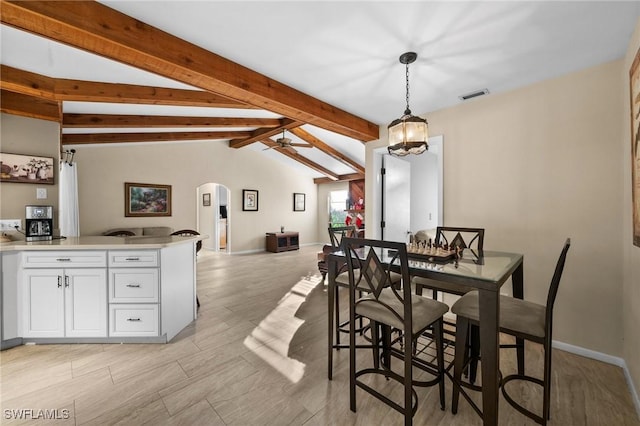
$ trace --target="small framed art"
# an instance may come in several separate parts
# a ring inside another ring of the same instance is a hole
[[[258,211],[258,191],[256,190],[243,189],[243,204],[242,211]]]
[[[293,211],[305,211],[305,194],[303,193],[294,193],[293,196]]]

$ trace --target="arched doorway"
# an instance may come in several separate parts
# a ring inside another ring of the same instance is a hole
[[[197,189],[197,195],[198,205],[197,209],[198,233],[209,235],[208,239],[203,240],[203,248],[212,251],[230,253],[230,199],[230,191],[226,186],[216,183],[211,182],[200,185]]]

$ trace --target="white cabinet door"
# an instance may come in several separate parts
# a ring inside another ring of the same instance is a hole
[[[87,269],[26,269],[23,274],[24,288],[24,315],[23,320],[25,337],[41,338],[50,337],[107,337],[107,283],[105,269]]]
[[[104,269],[66,269],[64,277],[66,312],[66,337],[107,337],[107,286],[106,273]]]
[[[23,303],[24,310],[23,325],[24,337],[64,337],[64,271],[60,269],[35,269],[33,270],[24,270],[23,277],[24,286]]]

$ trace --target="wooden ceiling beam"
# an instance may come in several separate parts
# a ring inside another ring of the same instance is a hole
[[[96,82],[54,78],[18,69],[5,65],[0,65],[0,88],[10,91],[53,100],[67,101],[162,105],[244,109],[258,109],[254,106],[246,104],[204,91],[178,89],[122,84]]]
[[[2,5],[1,23],[26,31],[126,64],[220,95],[363,141],[379,139],[379,126],[342,110],[172,35],[121,13],[97,2],[79,1],[11,1],[3,0]]]
[[[58,100],[55,96],[55,79],[50,77],[18,69],[2,64],[0,67],[0,87],[4,90],[31,96],[43,98],[51,100]]]
[[[212,117],[160,116],[134,115],[90,114],[77,114],[67,113],[63,115],[63,128],[119,128],[136,127],[143,128],[166,127],[258,127],[268,128],[281,126],[282,120],[275,118],[271,119],[267,118],[246,118]]]
[[[234,148],[240,148],[256,142],[260,142],[264,139],[274,136],[280,133],[285,129],[290,130],[303,124],[304,123],[289,119],[283,119],[281,125],[275,128],[261,128],[254,130],[249,138],[235,139],[229,141],[229,147]]]
[[[363,179],[365,178],[365,175],[360,173],[352,173],[354,174],[350,174],[338,175],[337,180],[338,181],[347,181]],[[336,182],[336,180],[328,179],[330,178],[314,178],[314,184],[331,183]]]
[[[239,109],[257,109],[256,107],[205,91],[179,89],[123,84],[107,83],[62,79],[58,79],[55,86],[57,98],[66,101],[75,101],[138,104],[204,107]]]
[[[139,142],[170,142],[194,140],[220,140],[240,136],[250,132],[234,131],[226,132],[166,132],[132,133],[101,133],[79,134],[62,134],[61,145],[98,144],[124,143]]]
[[[303,156],[294,149],[290,149],[284,148],[279,145],[270,139],[267,138],[260,141],[262,143],[274,149],[278,152],[310,168],[326,176],[327,177],[322,179],[328,179],[328,181],[334,181],[338,180],[338,175],[318,164],[307,158]]]
[[[297,136],[301,139],[312,145],[333,158],[360,173],[364,173],[365,171],[364,167],[350,158],[340,152],[300,127],[291,129],[291,133]]]
[[[5,90],[0,90],[0,110],[4,113],[45,120],[50,121],[60,122],[61,118],[61,106],[59,102]]]

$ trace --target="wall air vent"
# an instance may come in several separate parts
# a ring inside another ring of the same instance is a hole
[[[482,89],[463,95],[459,96],[460,100],[464,101],[477,97],[485,95],[489,93],[489,89]]]

